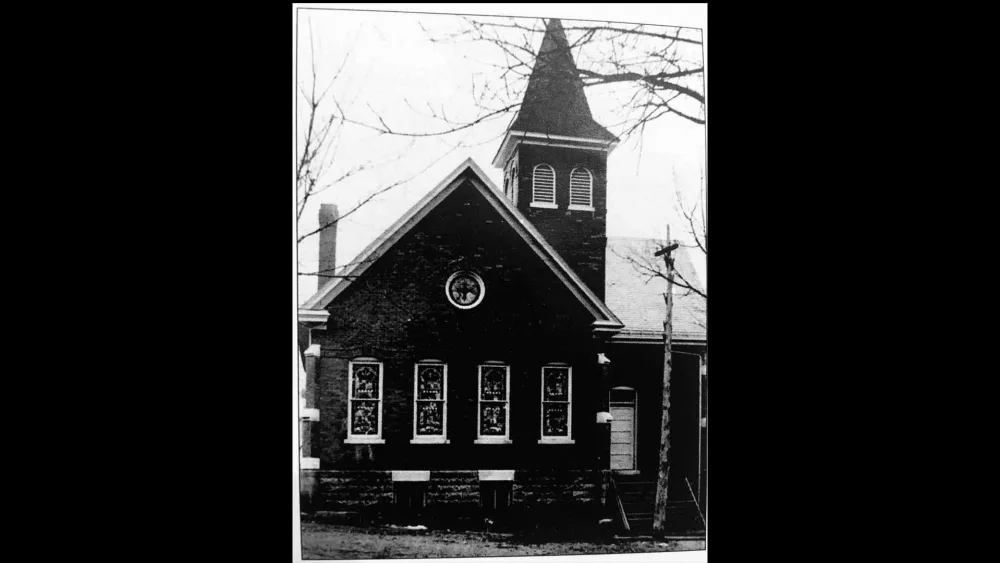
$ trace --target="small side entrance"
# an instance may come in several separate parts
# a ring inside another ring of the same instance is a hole
[[[609,404],[611,417],[610,469],[620,471],[633,471],[637,470],[636,459],[636,404],[636,391],[628,387],[616,387],[610,390]]]

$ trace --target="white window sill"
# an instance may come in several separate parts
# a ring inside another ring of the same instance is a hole
[[[411,439],[410,444],[449,444],[451,441],[443,437],[419,437]]]
[[[479,470],[479,481],[513,481],[515,470]]]
[[[541,202],[535,202],[533,200],[530,204],[530,207],[549,209],[559,209],[555,203]]]
[[[391,474],[393,482],[429,482],[430,471],[392,471]]]
[[[590,211],[592,212],[596,210],[593,206],[575,205],[572,204],[568,206],[568,210]]]
[[[345,440],[343,444],[383,444],[385,443],[384,439],[379,438],[375,436],[356,436],[354,437],[350,437]]]
[[[538,444],[574,444],[575,442],[573,439],[565,437],[544,437],[538,440]]]
[[[511,444],[512,442],[511,440],[504,438],[487,438],[483,437],[485,438],[480,438],[474,441],[474,444]]]

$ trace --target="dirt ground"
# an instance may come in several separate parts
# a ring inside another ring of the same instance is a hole
[[[416,531],[394,528],[364,528],[335,524],[304,522],[302,526],[302,559],[365,559],[522,556],[584,555],[705,550],[705,542],[689,540],[661,542],[649,540],[615,540],[605,543],[594,543],[579,541],[568,541],[539,543],[509,535],[432,530],[428,531]]]

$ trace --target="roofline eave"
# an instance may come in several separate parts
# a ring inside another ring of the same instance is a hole
[[[534,227],[507,199],[502,197],[498,188],[472,159],[468,158],[388,229],[361,253],[358,260],[343,273],[343,277],[332,280],[309,299],[299,310],[324,310],[347,286],[346,281],[360,276],[390,248],[459,185],[458,179],[467,169],[472,171],[471,181],[484,196],[487,201],[528,244],[593,316],[596,322],[608,327],[617,325],[624,326],[611,310],[584,283]]]
[[[543,144],[556,144],[563,146],[603,151],[610,155],[621,141],[617,137],[613,140],[606,140],[593,137],[586,137],[559,135],[515,130],[508,130],[500,147],[492,162],[494,168],[503,168],[517,144],[530,139]],[[520,138],[520,141],[515,141],[514,138]]]

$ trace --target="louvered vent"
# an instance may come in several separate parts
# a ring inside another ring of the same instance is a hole
[[[541,164],[534,168],[533,175],[533,201],[541,203],[555,203],[555,174],[552,166]]]
[[[592,177],[589,171],[584,168],[578,168],[571,171],[570,186],[570,204],[581,206],[592,206]]]

